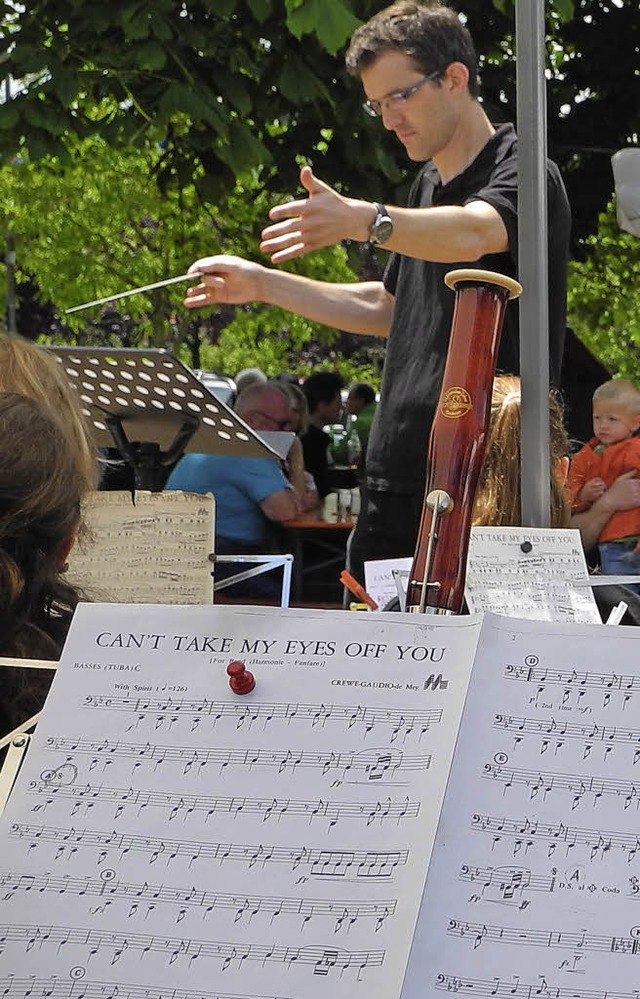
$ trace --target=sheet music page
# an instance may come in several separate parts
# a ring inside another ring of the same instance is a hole
[[[407,592],[406,580],[413,561],[412,557],[398,558],[368,561],[364,563],[365,581],[365,590],[375,601],[381,610],[391,601],[398,597],[398,591],[393,572],[398,569],[403,575],[403,591]]]
[[[174,491],[153,492],[136,491],[134,505],[131,493],[124,491],[98,491],[91,494],[83,512],[89,530],[88,537],[77,542],[69,556],[69,576],[93,599],[124,603],[211,604],[213,599],[212,563],[208,560],[214,546],[214,496]]]
[[[640,710],[640,633],[634,628],[518,621],[486,615],[484,622],[412,954],[403,999],[454,993],[524,999],[638,999],[640,944]]]
[[[84,605],[78,609],[44,713],[2,820],[0,832],[0,994],[11,997],[166,999],[286,999],[399,997],[479,629],[479,620],[222,607]],[[256,677],[256,689],[242,697],[231,692],[225,667],[239,657]]]
[[[514,617],[543,620],[570,621],[578,623],[603,623],[591,589],[585,584],[588,579],[588,571],[579,531],[570,529],[474,527],[471,531],[467,563],[465,596],[470,612],[492,611]]]

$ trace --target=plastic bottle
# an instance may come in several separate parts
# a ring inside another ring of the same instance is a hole
[[[359,436],[353,421],[349,429],[347,439],[347,457],[349,466],[355,469],[360,469],[362,458],[362,448]]]

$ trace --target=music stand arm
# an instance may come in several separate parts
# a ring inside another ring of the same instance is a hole
[[[172,468],[182,455],[187,444],[200,425],[198,417],[183,413],[183,421],[172,442],[166,450],[162,451],[156,442],[130,442],[118,415],[107,415],[105,422],[111,433],[117,448],[126,463],[133,468],[136,489],[158,492],[162,491]]]

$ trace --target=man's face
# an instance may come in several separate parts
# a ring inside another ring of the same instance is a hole
[[[346,412],[352,415],[357,415],[363,407],[365,401],[356,395],[350,393],[347,398],[345,405]]]
[[[442,79],[427,82],[404,100],[394,99],[394,95],[400,94],[420,81],[425,75],[407,54],[398,50],[386,50],[372,64],[361,72],[361,79],[367,99],[379,102],[382,108],[382,125],[396,134],[405,147],[410,160],[425,161],[435,157],[453,140],[458,120],[458,104],[449,95],[446,73]]]
[[[318,407],[325,424],[333,424],[339,422],[342,410],[342,402],[339,390],[331,401],[327,402],[321,402]]]
[[[290,430],[290,405],[287,397],[282,392],[272,392],[264,395],[248,410],[243,413],[242,417],[251,428],[260,431]]]

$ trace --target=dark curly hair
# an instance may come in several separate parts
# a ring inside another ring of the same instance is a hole
[[[438,71],[442,74],[451,63],[459,62],[465,65],[469,72],[468,88],[471,95],[476,98],[479,92],[478,61],[471,35],[454,10],[439,2],[423,3],[412,0],[399,0],[385,8],[355,30],[346,54],[346,68],[351,75],[356,76],[366,69],[385,51],[396,50],[403,52],[412,59],[417,67],[427,74]]]
[[[72,444],[52,414],[41,404],[27,397],[13,393],[0,393],[0,656],[14,658],[55,659],[59,657],[69,624],[80,595],[64,578],[62,564],[69,546],[81,525],[81,503],[87,488]],[[1,667],[0,672],[0,734],[41,708],[51,678],[51,672]]]

